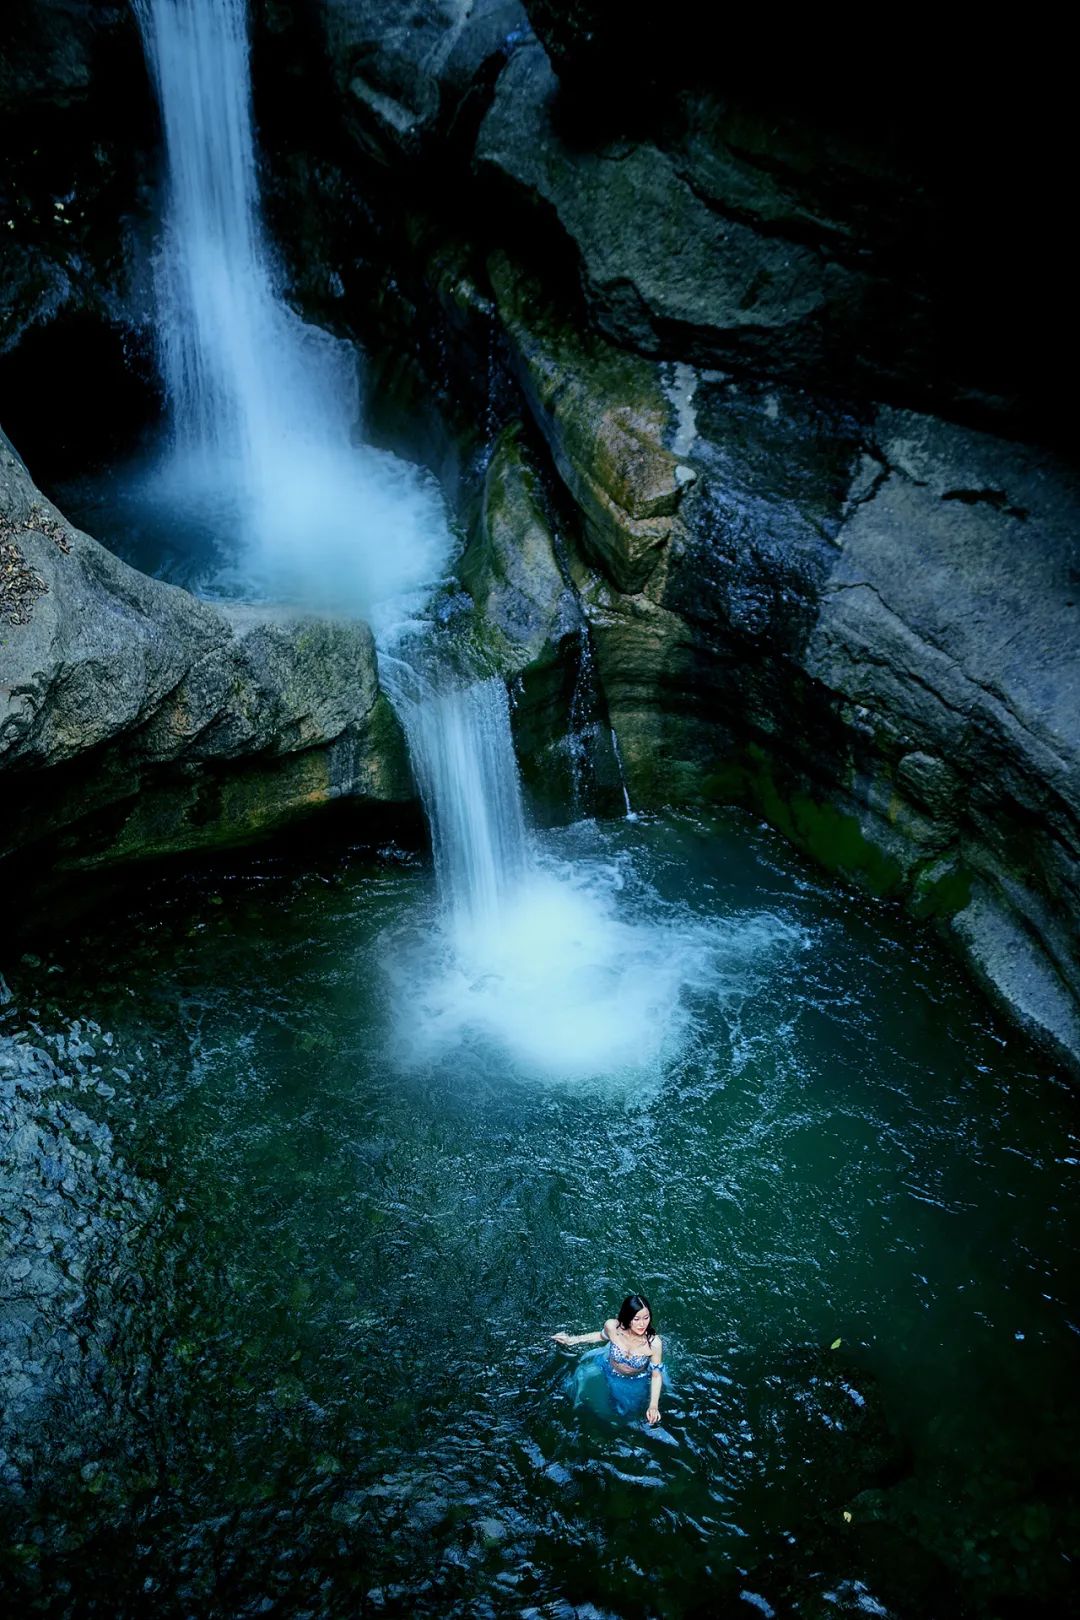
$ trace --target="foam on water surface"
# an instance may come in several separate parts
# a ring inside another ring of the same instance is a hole
[[[536,855],[526,872],[504,892],[498,915],[483,925],[447,906],[396,932],[386,943],[386,959],[395,1001],[395,1054],[403,1067],[414,1068],[453,1059],[470,1045],[530,1078],[597,1082],[618,1087],[660,1081],[694,1039],[700,1010],[730,1004],[760,988],[770,963],[804,944],[803,929],[765,911],[720,919],[663,897],[629,858],[605,853],[601,831],[586,824],[576,830],[579,849],[571,861],[551,851]]]

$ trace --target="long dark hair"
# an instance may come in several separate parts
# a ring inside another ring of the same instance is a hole
[[[646,1338],[650,1343],[655,1333],[655,1321],[650,1303],[646,1297],[635,1293],[626,1297],[618,1310],[616,1319],[619,1327],[625,1331],[629,1331],[631,1320],[643,1309],[648,1310],[650,1314],[650,1321],[646,1331]]]

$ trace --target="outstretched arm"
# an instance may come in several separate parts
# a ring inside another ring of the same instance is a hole
[[[608,1320],[600,1331],[576,1335],[571,1335],[561,1331],[551,1336],[554,1341],[565,1346],[573,1346],[583,1344],[591,1344],[603,1342],[609,1338],[609,1328],[612,1324],[612,1320]]]
[[[652,1425],[660,1421],[659,1397],[662,1388],[663,1354],[661,1337],[655,1336],[652,1342],[651,1352],[649,1405],[646,1414],[647,1421]]]

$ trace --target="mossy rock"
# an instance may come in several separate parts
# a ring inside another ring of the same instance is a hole
[[[499,436],[487,471],[480,516],[460,564],[461,580],[477,607],[476,636],[502,675],[515,676],[530,665],[549,657],[553,647],[580,630],[583,615],[560,568],[538,478],[523,448],[520,424],[512,423]]]
[[[588,548],[620,590],[637,592],[650,578],[670,537],[684,488],[695,475],[668,447],[676,431],[673,410],[663,391],[657,365],[615,348],[591,334],[578,331],[553,305],[541,285],[501,252],[490,257],[488,269],[518,380],[560,474],[581,509]]]

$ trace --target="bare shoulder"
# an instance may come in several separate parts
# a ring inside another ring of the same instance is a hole
[[[618,1325],[616,1318],[608,1318],[603,1322],[602,1331],[604,1337],[610,1340],[617,1329]]]
[[[663,1342],[661,1336],[657,1334],[652,1339],[650,1348],[651,1358],[654,1362],[658,1362],[662,1360],[663,1352]]]

